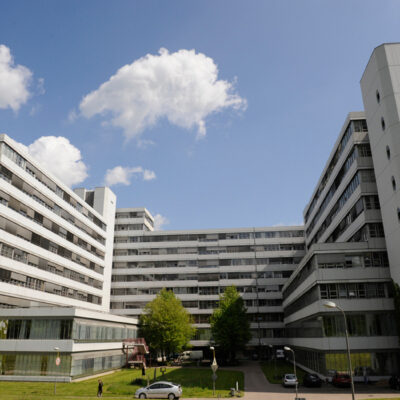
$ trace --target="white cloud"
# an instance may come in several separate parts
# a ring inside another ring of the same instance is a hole
[[[107,170],[105,175],[104,181],[107,186],[112,186],[118,184],[122,184],[127,186],[131,184],[131,178],[140,176],[144,181],[152,180],[156,178],[155,172],[150,170],[144,169],[140,166],[136,167],[127,167],[118,166]]]
[[[165,217],[160,214],[156,214],[154,217],[154,230],[162,230],[162,227],[165,225],[169,224],[170,221]]]
[[[233,84],[224,80],[218,80],[218,68],[213,59],[193,50],[180,50],[174,53],[170,53],[165,49],[160,49],[158,56],[149,54],[121,68],[97,89],[86,95],[81,102],[79,107],[82,115],[89,119],[98,114],[103,116],[105,122],[123,129],[127,139],[138,138],[143,130],[154,125],[162,118],[167,118],[170,123],[186,129],[197,128],[197,136],[202,138],[206,133],[206,119],[209,115],[230,107],[237,110],[246,108],[246,100],[235,94]]]
[[[14,61],[9,48],[4,45],[0,45],[0,109],[5,109],[10,108],[14,111],[18,111],[21,105],[27,102],[28,98],[30,97],[30,93],[28,89],[32,78],[32,72],[27,67],[20,65],[14,65]]]
[[[82,160],[81,154],[80,150],[70,143],[68,139],[64,137],[46,136],[42,136],[27,147],[28,152],[42,165],[67,185],[70,186],[83,182],[87,177],[87,167]]]

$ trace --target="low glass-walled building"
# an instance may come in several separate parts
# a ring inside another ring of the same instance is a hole
[[[0,314],[0,380],[20,380],[69,381],[77,377],[88,375],[122,367],[126,362],[126,356],[123,351],[123,340],[137,338],[137,329],[136,320],[102,313],[72,308],[54,308],[40,307],[27,309],[1,309]]]

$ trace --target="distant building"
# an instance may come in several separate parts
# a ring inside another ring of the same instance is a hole
[[[282,287],[305,254],[304,247],[304,235],[303,226],[176,231],[152,231],[151,223],[142,229],[152,218],[146,209],[117,209],[114,254],[114,263],[111,294],[111,312],[120,315],[139,317],[145,304],[152,300],[163,287],[173,291],[194,318],[197,334],[192,342],[193,346],[208,346],[211,336],[209,318],[218,302],[219,296],[228,287],[234,285],[242,295],[249,314],[253,339],[249,344],[255,346],[266,344],[283,345],[286,341],[284,331],[282,297]]]

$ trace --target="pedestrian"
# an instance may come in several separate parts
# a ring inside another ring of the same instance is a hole
[[[98,382],[98,388],[97,397],[102,397],[103,389],[103,384],[102,380],[99,379]]]
[[[145,376],[146,374],[146,368],[144,363],[142,366],[142,376]]]

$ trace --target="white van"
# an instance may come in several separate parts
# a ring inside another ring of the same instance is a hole
[[[283,359],[285,358],[285,354],[283,349],[277,349],[276,352],[276,358],[279,359]]]

